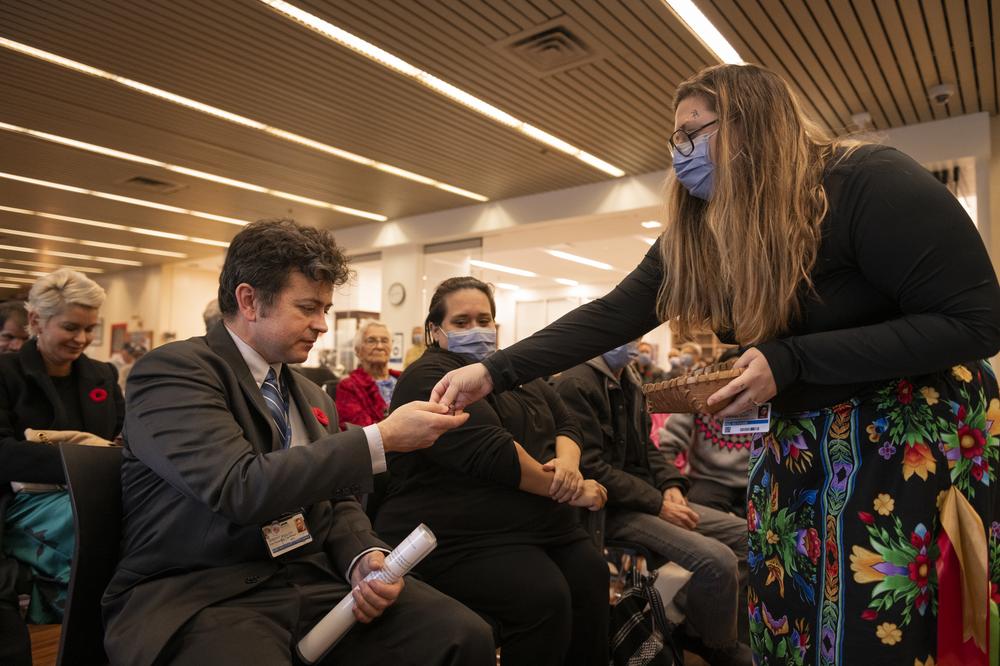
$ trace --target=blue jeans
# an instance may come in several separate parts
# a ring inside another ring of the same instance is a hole
[[[682,591],[686,593],[683,606],[689,626],[708,647],[724,647],[739,639],[746,642],[747,532],[746,521],[727,513],[692,503],[690,507],[700,518],[695,532],[673,524],[654,515],[624,510],[609,509],[604,532],[609,538],[634,542],[642,545],[652,552],[691,571],[693,575]]]

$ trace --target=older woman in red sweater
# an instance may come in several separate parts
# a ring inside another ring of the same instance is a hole
[[[388,368],[391,346],[391,337],[388,327],[380,321],[366,320],[361,322],[355,337],[355,351],[361,364],[337,385],[336,404],[342,429],[348,423],[363,427],[379,422],[385,417],[400,372]]]

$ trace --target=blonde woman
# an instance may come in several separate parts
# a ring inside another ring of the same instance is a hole
[[[751,644],[761,663],[872,664],[988,664],[988,608],[1000,601],[1000,529],[995,478],[999,463],[1000,404],[994,372],[984,360],[1000,349],[1000,288],[979,234],[956,199],[920,165],[892,148],[832,141],[805,117],[784,80],[754,65],[722,65],[704,70],[680,85],[675,96],[674,169],[667,200],[669,228],[639,266],[614,291],[484,362],[451,372],[435,387],[432,399],[459,408],[493,390],[503,390],[542,374],[560,371],[673,319],[682,337],[705,326],[744,350],[737,364],[746,371],[711,399],[735,398],[722,417],[771,401],[777,415],[752,450],[748,496]]]
[[[82,353],[92,341],[100,308],[105,298],[104,289],[82,274],[65,268],[39,278],[30,290],[27,306],[29,327],[33,337],[16,353],[0,354],[0,481],[6,493],[17,490],[7,505],[2,528],[4,555],[31,569],[34,587],[27,618],[34,623],[57,623],[61,620],[74,542],[71,507],[67,493],[52,485],[65,483],[59,452],[54,443],[65,438],[113,441],[122,429],[124,405],[112,365],[93,361]],[[28,436],[39,430],[48,431],[45,437]]]

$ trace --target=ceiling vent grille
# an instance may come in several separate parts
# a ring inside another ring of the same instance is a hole
[[[562,16],[507,38],[495,44],[494,48],[531,71],[537,76],[546,76],[569,70],[599,59],[603,57],[594,46],[597,42],[567,16]]]
[[[119,184],[132,188],[160,194],[172,194],[182,189],[186,186],[180,184],[169,182],[154,178],[140,175],[131,177],[122,181]]]

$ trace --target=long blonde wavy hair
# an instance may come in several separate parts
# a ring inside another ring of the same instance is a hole
[[[717,146],[712,157],[715,166],[713,195],[708,202],[695,197],[673,176],[667,183],[667,229],[660,249],[665,272],[656,307],[661,320],[671,321],[682,340],[702,330],[731,331],[740,344],[752,345],[781,335],[801,312],[803,296],[812,290],[811,270],[815,264],[828,203],[823,184],[823,170],[842,148],[851,149],[857,142],[833,140],[803,113],[795,96],[781,77],[756,65],[722,65],[706,68],[680,85],[675,93],[674,108],[688,97],[701,96],[718,116]]]

